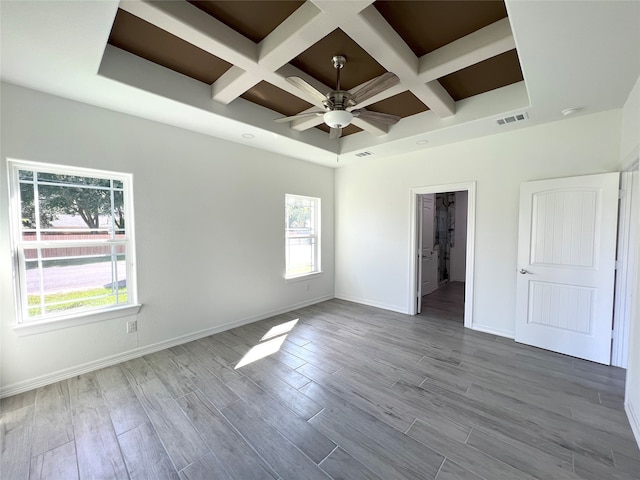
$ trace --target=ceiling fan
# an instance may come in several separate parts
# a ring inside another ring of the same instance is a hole
[[[394,115],[376,112],[362,108],[354,109],[358,104],[397,84],[399,80],[395,74],[387,72],[372,80],[353,93],[341,89],[340,82],[340,72],[346,62],[345,56],[341,55],[332,56],[332,63],[337,72],[336,89],[325,95],[312,86],[302,78],[295,76],[286,77],[287,81],[301,90],[309,94],[323,104],[325,111],[305,112],[297,115],[275,119],[276,122],[282,123],[312,116],[323,116],[324,123],[330,127],[330,138],[337,139],[342,135],[342,129],[350,124],[354,117],[359,117],[390,125],[397,123],[401,117]]]

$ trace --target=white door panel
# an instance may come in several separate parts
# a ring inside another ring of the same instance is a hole
[[[439,258],[437,250],[429,249],[423,249],[422,260],[423,264],[422,269],[422,278],[423,282],[422,289],[422,295],[428,295],[437,289],[438,279],[438,264]]]
[[[610,364],[611,333],[613,301],[619,173],[547,180],[525,183],[521,187],[517,286],[516,341],[606,364]]]

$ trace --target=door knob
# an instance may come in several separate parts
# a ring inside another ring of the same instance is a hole
[[[531,272],[529,272],[525,269],[520,269],[519,272],[521,274],[528,274]]]

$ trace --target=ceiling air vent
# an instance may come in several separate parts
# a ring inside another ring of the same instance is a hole
[[[500,125],[504,125],[521,121],[528,119],[528,115],[525,111],[524,113],[517,114],[512,116],[505,117],[497,120],[497,124]]]
[[[368,151],[364,151],[355,154],[356,157],[364,157],[373,155],[373,153]]]

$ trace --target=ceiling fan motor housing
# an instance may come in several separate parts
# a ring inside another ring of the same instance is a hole
[[[351,94],[347,91],[337,90],[331,92],[327,95],[328,99],[324,106],[329,110],[322,116],[325,123],[332,128],[343,128],[350,124],[354,115],[346,110]]]

